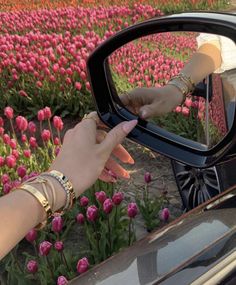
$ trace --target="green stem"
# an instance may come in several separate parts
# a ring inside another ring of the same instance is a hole
[[[50,120],[49,118],[48,121],[49,129],[51,133],[51,137],[52,145],[54,144],[53,138],[53,134]]]
[[[10,123],[13,135],[17,142],[18,142],[17,139],[17,138],[14,128],[13,124],[12,119],[10,119]]]
[[[53,273],[52,271],[52,268],[49,261],[48,256],[45,256],[47,265],[48,265],[49,271],[53,282],[54,278]]]
[[[111,256],[112,251],[111,236],[111,230],[109,218],[109,214],[107,217],[108,228],[108,232],[109,238],[108,236],[109,242],[109,253]]]
[[[92,222],[92,223],[96,237],[97,248],[98,252],[98,256],[100,256],[100,251],[99,242],[99,238],[95,223],[96,222]]]
[[[21,267],[19,262],[15,253],[15,247],[11,252],[11,256],[13,260],[13,262],[15,262],[19,270],[20,271],[22,272],[20,273],[24,273],[22,268]]]
[[[63,251],[62,250],[61,255],[65,265],[67,268],[68,272],[70,272],[70,268],[69,267],[65,256]]]
[[[130,218],[129,225],[129,237],[128,246],[132,245],[131,244],[131,230],[132,218]]]

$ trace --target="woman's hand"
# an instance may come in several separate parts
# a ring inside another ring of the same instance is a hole
[[[183,95],[178,88],[172,85],[167,84],[163,87],[139,88],[134,89],[126,94],[121,96],[121,100],[126,107],[135,114],[139,114],[140,117],[144,119],[148,119],[148,118],[161,115],[170,112],[183,101]]]
[[[50,170],[54,169],[62,172],[70,179],[78,196],[93,184],[99,176],[106,181],[113,181],[107,179],[110,175],[109,170],[118,177],[129,177],[125,170],[110,157],[111,153],[112,153],[123,161],[133,163],[132,159],[123,148],[120,143],[130,131],[134,128],[137,123],[136,120],[122,123],[118,125],[105,135],[101,132],[97,130],[97,126],[98,118],[96,112],[91,112],[87,118],[83,120],[72,129],[66,132],[63,144],[59,154],[51,165]]]

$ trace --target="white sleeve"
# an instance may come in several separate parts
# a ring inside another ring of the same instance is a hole
[[[214,72],[217,73],[221,73],[227,70],[230,70],[236,68],[236,44],[230,39],[226,37],[212,34],[208,34],[202,33],[197,37],[197,41],[198,47],[199,47],[205,43],[210,43],[214,44],[219,48],[220,48],[221,53],[222,63],[220,67]]]

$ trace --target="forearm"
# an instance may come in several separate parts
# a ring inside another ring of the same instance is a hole
[[[199,83],[201,81],[208,75],[212,73],[218,68],[220,67],[222,61],[221,56],[220,49],[215,45],[208,43],[206,43],[201,46],[196,53],[194,53],[192,57],[188,63],[186,64],[182,70],[182,72],[191,78],[195,84]]]
[[[2,259],[18,242],[22,240],[29,231],[40,223],[45,220],[46,216],[46,212],[36,198],[30,194],[23,190],[18,189],[0,198],[0,227],[1,231],[0,238],[0,259]],[[55,207],[53,210],[61,208],[65,202],[65,195],[64,191],[61,187],[58,182],[53,179],[50,181],[52,181],[57,190],[57,199]],[[34,187],[41,191],[42,190],[39,185],[35,184]]]

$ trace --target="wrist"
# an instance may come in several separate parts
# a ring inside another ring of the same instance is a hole
[[[168,94],[170,94],[174,103],[175,106],[183,104],[184,100],[185,102],[185,97],[184,95],[177,86],[170,84],[167,83],[167,85],[165,85],[165,87],[168,91]]]

